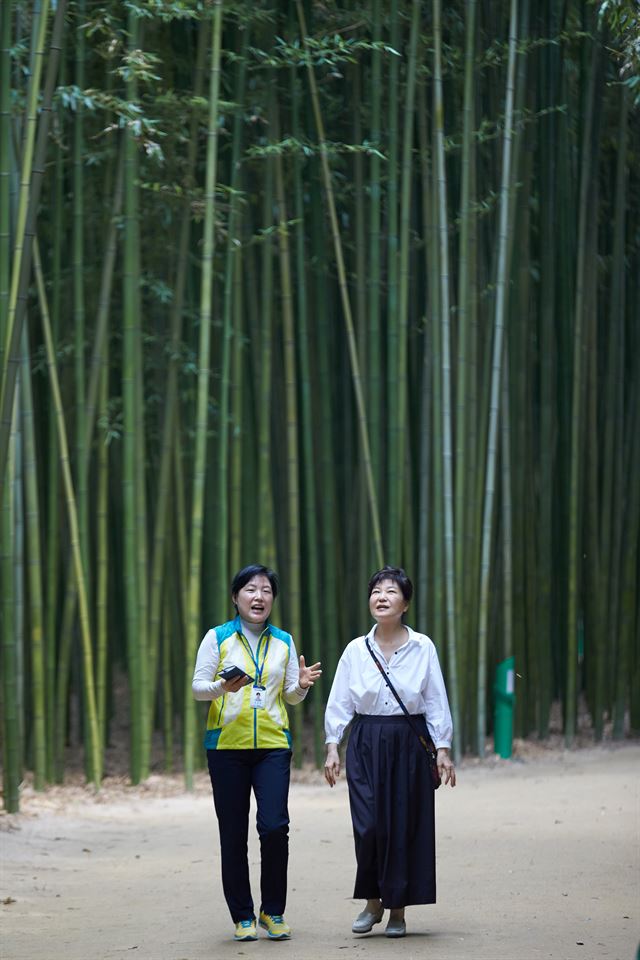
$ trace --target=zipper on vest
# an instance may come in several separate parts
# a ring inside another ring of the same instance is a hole
[[[224,708],[225,694],[223,694],[220,705],[218,715],[218,717],[216,722],[216,726],[219,726],[220,724],[222,713]]]
[[[257,719],[258,709],[254,707],[254,749],[257,749]]]

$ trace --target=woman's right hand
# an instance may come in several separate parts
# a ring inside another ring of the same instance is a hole
[[[222,688],[225,693],[234,693],[238,691],[246,685],[252,682],[251,678],[247,676],[240,676],[230,680],[222,680]]]
[[[325,778],[328,784],[332,787],[335,785],[340,774],[340,759],[337,745],[331,742],[327,747],[324,769]]]

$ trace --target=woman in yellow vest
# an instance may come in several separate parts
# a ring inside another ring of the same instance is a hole
[[[255,563],[240,570],[233,578],[230,591],[237,617],[206,632],[198,652],[192,686],[195,699],[211,701],[204,740],[220,832],[223,890],[235,927],[234,940],[257,940],[256,921],[250,886],[247,852],[249,804],[252,788],[257,801],[257,823],[261,849],[261,903],[258,921],[270,939],[290,939],[291,931],[283,916],[286,902],[289,818],[287,805],[291,762],[291,740],[285,703],[294,705],[302,701],[321,672],[319,663],[307,667],[303,655],[298,659],[292,636],[271,624],[269,618],[279,588],[275,572]]]

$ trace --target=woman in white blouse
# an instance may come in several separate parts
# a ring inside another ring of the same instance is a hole
[[[441,782],[456,786],[455,767],[449,755],[452,736],[452,721],[442,674],[433,641],[404,624],[403,617],[413,594],[413,586],[403,569],[386,566],[369,580],[369,606],[376,623],[367,636],[349,642],[338,664],[325,714],[326,747],[325,778],[332,787],[341,773],[338,746],[348,725],[352,723],[346,755],[346,770],[357,862],[354,898],[366,900],[366,906],[351,926],[354,933],[367,933],[382,920],[385,907],[390,910],[385,936],[400,937],[406,935],[405,906],[436,902],[435,863],[434,789],[426,753],[415,733],[429,734],[437,751],[437,766]],[[413,719],[409,721],[385,681],[380,666],[390,680]]]

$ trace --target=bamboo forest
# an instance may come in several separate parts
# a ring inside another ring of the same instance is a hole
[[[492,750],[495,666],[515,657],[515,735],[545,739],[555,714],[568,748],[585,722],[593,739],[622,738],[640,730],[640,12],[635,0],[326,0],[228,0],[2,0],[0,29],[0,581],[4,806],[16,811],[25,776],[40,791],[76,768],[99,787],[116,720],[128,730],[124,762],[135,785],[155,771],[180,770],[188,789],[203,762],[203,716],[190,691],[195,655],[205,630],[234,616],[228,585],[235,570],[254,561],[275,568],[281,583],[273,621],[290,631],[307,662],[322,661],[323,677],[291,720],[296,762],[322,762],[324,708],[337,661],[347,642],[370,629],[367,579],[385,563],[404,566],[416,588],[407,622],[434,639],[454,715],[454,752],[482,756]]]

